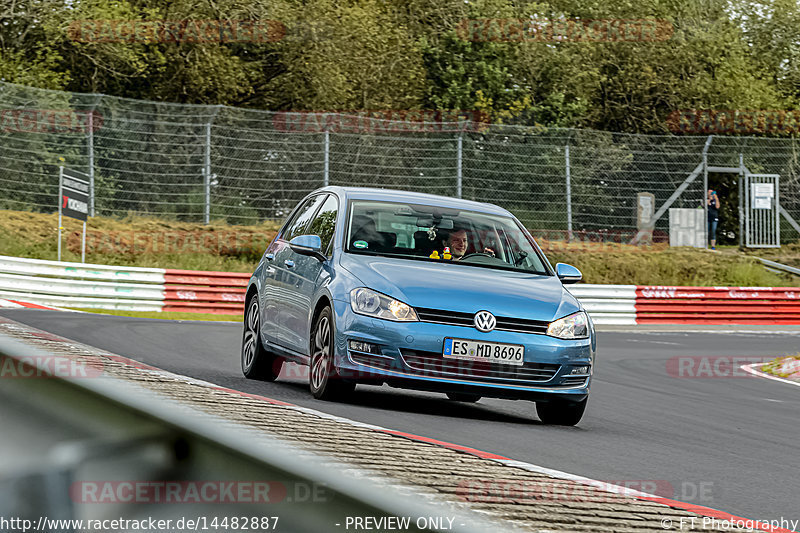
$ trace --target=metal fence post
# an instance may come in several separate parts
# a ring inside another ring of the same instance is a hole
[[[457,151],[456,186],[456,198],[462,198],[462,194],[463,170],[462,166],[463,148],[463,139],[460,133],[457,138]]]
[[[62,188],[63,176],[63,165],[59,167],[59,182],[58,187],[59,191],[58,200],[58,234],[57,257],[58,261],[62,260],[61,259],[61,250],[62,228],[62,198],[63,192]]]
[[[565,147],[565,164],[566,186],[566,196],[567,218],[567,238],[568,242],[571,242],[572,236],[572,210],[571,175],[570,156],[569,143]]]
[[[329,185],[330,181],[329,173],[330,169],[329,162],[330,164],[330,136],[327,127],[324,131],[324,143],[323,152],[324,150],[323,159],[324,164],[323,175],[323,185],[327,187]]]
[[[738,200],[739,224],[738,246],[740,250],[744,250],[744,242],[743,238],[744,230],[744,185],[745,169],[743,159],[743,153],[739,153],[739,171],[738,186],[739,196]]]
[[[95,114],[96,109],[103,97],[101,94],[96,97],[91,109],[88,120],[88,139],[87,139],[89,187],[89,216],[95,216],[95,183],[94,164],[95,160],[94,153],[94,136]]]
[[[204,223],[209,225],[210,221],[211,182],[211,130],[213,122],[222,106],[218,105],[215,110],[206,126],[205,160],[204,165],[204,172],[205,176],[204,183],[205,202],[204,211]]]

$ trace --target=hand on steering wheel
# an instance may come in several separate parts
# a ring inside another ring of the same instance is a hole
[[[475,252],[466,255],[461,258],[462,261],[470,257],[478,256],[482,256],[494,258],[495,257],[494,253],[479,252]]]

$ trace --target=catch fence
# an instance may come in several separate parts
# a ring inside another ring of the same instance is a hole
[[[0,208],[55,211],[59,165],[89,174],[95,191],[91,213],[103,216],[146,215],[201,222],[222,218],[233,224],[251,224],[267,219],[282,219],[304,194],[324,185],[366,186],[405,189],[491,202],[509,209],[533,232],[551,239],[591,236],[628,243],[637,234],[637,193],[654,194],[654,213],[663,207],[697,208],[703,200],[703,175],[680,188],[706,156],[707,167],[746,167],[750,173],[780,174],[780,203],[789,216],[800,220],[800,188],[798,184],[798,139],[729,136],[646,135],[480,123],[480,113],[420,114],[421,122],[405,111],[388,120],[389,113],[368,113],[355,117],[334,113],[282,113],[218,106],[172,104],[99,95],[59,92],[0,82]],[[666,241],[669,219],[665,212],[653,225],[655,240]],[[782,240],[797,239],[796,230],[781,216]]]

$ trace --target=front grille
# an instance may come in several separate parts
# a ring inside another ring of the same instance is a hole
[[[503,382],[517,384],[536,382],[540,383],[550,381],[558,372],[560,365],[543,363],[525,363],[521,366],[451,358],[444,358],[441,353],[435,352],[408,350],[401,350],[404,361],[412,373],[432,377],[467,378],[475,380],[498,383]]]
[[[469,313],[423,308],[416,308],[417,314],[420,321],[449,325],[470,327],[474,327],[474,313]],[[497,323],[495,330],[525,333],[542,334],[546,334],[549,324],[547,321],[543,321],[504,317],[496,317]]]

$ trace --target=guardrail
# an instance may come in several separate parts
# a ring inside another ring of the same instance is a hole
[[[242,314],[246,287],[251,274],[245,273],[200,271],[81,264],[0,256],[0,298],[23,301],[41,305],[139,311],[173,311],[237,315]],[[721,324],[800,324],[800,288],[742,287],[695,287],[575,284],[565,287],[583,303],[595,322],[602,325],[623,325],[668,323]]]
[[[408,532],[447,531],[427,521],[415,522],[420,517],[452,516],[456,531],[467,533],[494,530],[500,526],[465,510],[457,510],[413,497],[388,484],[344,474],[331,461],[220,418],[192,411],[169,399],[157,397],[138,385],[102,374],[102,359],[76,359],[55,355],[0,335],[0,365],[6,372],[0,392],[0,413],[6,431],[0,433],[0,444],[7,462],[0,477],[0,518],[17,517],[12,531],[82,531],[94,528],[75,525],[92,521],[115,524],[135,520],[135,526],[111,525],[109,530],[149,529],[141,523],[175,524],[207,520],[206,526],[156,526],[173,530],[218,529],[211,521],[225,519],[224,531],[231,517],[241,517],[231,529],[274,530],[290,532],[335,531],[350,517],[411,517]],[[54,361],[71,362],[93,368],[103,375],[61,376]],[[34,436],[35,445],[23,444],[18,435]]]
[[[0,256],[0,298],[24,301],[37,304],[102,309],[140,311],[175,311],[238,315],[242,313],[245,287],[251,274],[243,273],[215,272],[86,264]]]
[[[680,286],[643,286],[636,289],[636,321],[640,324],[750,324],[754,325],[765,324],[792,325],[800,324],[800,287],[702,287]]]

